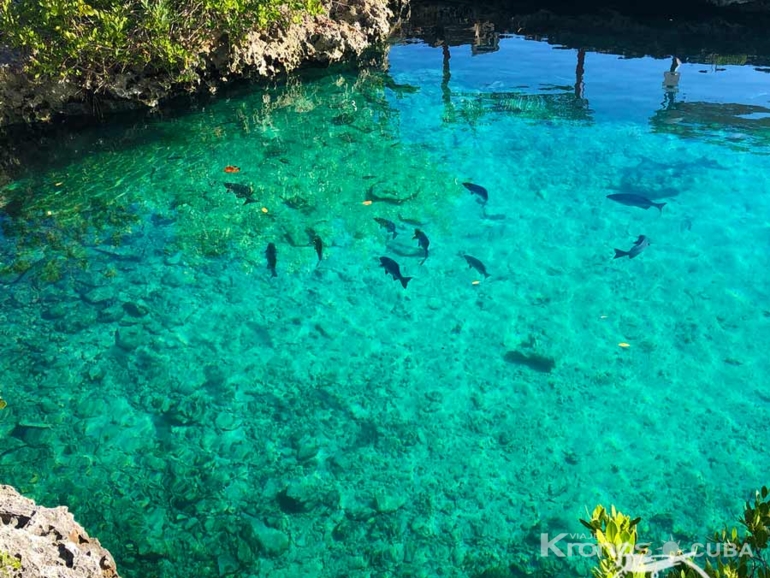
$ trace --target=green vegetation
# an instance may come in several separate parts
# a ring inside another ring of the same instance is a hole
[[[30,57],[30,72],[36,75],[47,75],[73,78],[97,91],[111,75],[128,69],[167,74],[173,82],[194,83],[203,67],[202,56],[222,40],[232,45],[241,41],[249,30],[262,29],[273,23],[295,18],[303,12],[317,13],[322,10],[321,0],[204,0],[198,1],[176,0],[0,0],[0,26],[6,43],[24,50]]]
[[[713,55],[713,63],[718,66],[735,65],[745,65],[748,61],[748,56],[744,54],[737,54],[733,55]]]
[[[593,573],[596,578],[615,578],[625,574],[619,563],[624,555],[639,552],[638,538],[636,526],[640,522],[640,518],[633,519],[619,512],[612,506],[609,514],[603,506],[598,505],[594,510],[590,521],[580,520],[583,525],[590,529],[597,542],[599,554],[599,566],[593,569]],[[646,573],[628,573],[629,578],[644,578]]]
[[[21,568],[21,561],[17,558],[5,552],[0,551],[0,578],[10,578],[16,575]]]
[[[663,552],[679,561],[674,567],[654,570],[648,567],[646,572],[628,572],[630,556],[636,556],[636,569],[660,560],[662,556],[654,556],[646,561],[641,560],[649,554],[649,544],[638,543],[637,526],[641,518],[632,519],[615,510],[614,505],[609,513],[601,504],[593,512],[590,521],[580,520],[583,525],[590,529],[597,541],[600,565],[592,570],[595,578],[644,578],[651,574],[682,578],[701,578],[706,575],[712,578],[770,578],[770,567],[764,558],[770,536],[770,490],[765,486],[755,493],[754,503],[745,505],[743,516],[739,522],[743,528],[741,532],[737,527],[725,528],[713,535],[709,545],[701,547],[695,558],[686,556],[687,552]],[[696,565],[700,559],[706,560],[701,566]]]

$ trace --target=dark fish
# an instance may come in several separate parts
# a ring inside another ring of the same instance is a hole
[[[396,227],[395,223],[389,220],[383,218],[375,217],[374,219],[378,224],[384,228],[390,233],[394,236],[391,238],[395,238],[397,235]]]
[[[657,208],[662,212],[662,209],[667,203],[655,203],[645,196],[631,193],[620,193],[616,194],[607,195],[608,199],[615,201],[624,205],[642,208],[646,210],[653,206]]]
[[[233,183],[225,182],[223,184],[225,188],[234,193],[237,198],[246,199],[246,204],[257,202],[252,198],[253,192],[252,187],[237,183]]]
[[[421,264],[425,262],[428,257],[428,251],[430,242],[426,234],[419,229],[415,229],[414,235],[411,239],[417,239],[419,245],[424,251],[424,258]]]
[[[471,194],[477,195],[481,198],[483,203],[486,203],[488,199],[488,191],[483,187],[470,183],[463,183],[463,186],[470,191]]]
[[[476,258],[466,254],[462,254],[462,256],[466,261],[469,265],[469,267],[474,269],[480,273],[486,278],[490,276],[487,272],[485,266],[481,261]]]
[[[387,257],[380,257],[380,262],[382,267],[384,267],[386,274],[390,274],[394,280],[400,281],[403,287],[406,288],[408,283],[413,277],[405,277],[401,274],[399,265],[393,260]]]
[[[277,257],[277,253],[275,245],[271,241],[268,245],[265,253],[267,258],[268,268],[270,270],[273,277],[277,277],[276,269]]]
[[[319,235],[315,235],[313,239],[313,245],[317,254],[318,258],[318,264],[323,258],[323,242]]]
[[[238,183],[222,182],[225,188],[234,193],[237,197],[242,198],[249,197],[253,192],[250,186],[245,185]]]
[[[628,252],[617,249],[613,249],[615,250],[615,259],[627,256],[632,259],[640,253],[649,246],[649,240],[645,235],[640,235],[636,241],[635,240],[634,245]]]

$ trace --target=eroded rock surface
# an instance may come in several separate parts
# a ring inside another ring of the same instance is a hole
[[[46,508],[23,496],[10,486],[2,485],[0,489],[0,576],[11,578],[119,578],[114,560],[109,552],[103,548],[97,539],[91,538],[81,526],[76,523],[73,516],[66,507]]]
[[[393,29],[408,13],[408,0],[350,0],[343,2],[328,1],[326,14],[303,17],[299,22],[273,25],[269,29],[250,33],[244,41],[228,48],[224,41],[210,40],[204,56],[205,64],[197,90],[213,92],[223,83],[239,77],[270,78],[293,70],[304,64],[324,65],[359,56],[368,48],[387,39]],[[72,82],[53,79],[33,79],[22,71],[23,57],[0,47],[0,126],[49,120],[57,113],[69,115],[98,115],[134,108],[153,107],[164,101],[187,91],[191,88],[174,85],[167,77],[146,75],[140,70],[128,70],[115,75],[95,96],[89,87],[82,87]]]

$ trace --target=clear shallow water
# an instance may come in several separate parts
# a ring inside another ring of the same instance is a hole
[[[391,48],[388,71],[337,72],[231,96],[188,115],[75,136],[63,143],[52,167],[41,165],[3,191],[4,286],[0,290],[2,396],[9,404],[0,413],[0,479],[47,505],[65,504],[114,553],[123,576],[478,576],[491,567],[554,574],[589,572],[587,561],[540,558],[540,533],[582,532],[578,519],[599,502],[643,518],[642,533],[649,541],[702,540],[738,517],[743,501],[767,480],[768,355],[768,135],[766,75],[742,67],[684,64],[674,99],[661,86],[669,61],[586,54],[583,92],[575,88],[578,52],[508,37],[495,53],[471,57],[470,47],[452,47],[448,70],[441,49],[413,43]],[[623,206],[605,198],[617,192],[638,192],[667,205],[661,211]],[[413,278],[406,290],[383,273],[376,258],[387,255]],[[408,224],[398,218],[419,221],[432,242],[426,263]],[[612,259],[614,247],[628,250],[639,234],[652,242],[636,259]],[[485,209],[462,187],[467,180],[487,187],[490,199]],[[278,246],[277,278],[270,277],[263,252],[270,241]],[[247,205],[221,183],[241,183],[254,191]],[[467,266],[460,252],[480,258],[491,276],[487,279]],[[322,237],[326,249],[319,265],[307,229]],[[372,218],[390,218],[400,227],[394,240]],[[516,362],[513,352],[542,360],[537,369]]]

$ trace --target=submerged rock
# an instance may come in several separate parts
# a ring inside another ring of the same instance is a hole
[[[119,578],[115,562],[110,553],[102,547],[98,540],[90,537],[84,529],[77,523],[66,507],[46,508],[39,506],[33,501],[21,495],[11,486],[0,486],[0,553],[5,554],[3,576],[16,577],[30,577],[55,576],[59,578]]]
[[[74,334],[89,328],[96,322],[97,314],[95,311],[88,309],[85,310],[77,308],[72,308],[65,317],[59,319],[54,322],[54,327],[56,331],[67,334]]]
[[[122,327],[115,332],[115,344],[121,349],[125,351],[132,351],[144,343],[145,339],[145,335],[141,328],[134,326],[130,326],[126,327]]]
[[[110,288],[102,286],[103,287],[97,287],[81,295],[82,299],[86,302],[92,305],[105,305],[111,302],[114,298],[114,291]]]
[[[149,308],[139,303],[129,302],[125,302],[122,306],[123,310],[129,315],[137,318],[145,316],[149,313]]]
[[[403,494],[400,494],[392,492],[381,491],[374,496],[374,505],[377,512],[382,513],[391,513],[396,511],[402,507],[405,503],[406,499]]]
[[[43,310],[42,315],[43,320],[57,320],[63,318],[68,312],[67,308],[64,304],[58,303]]]
[[[275,557],[279,556],[288,550],[290,545],[289,537],[282,531],[268,526],[258,519],[252,518],[247,530],[247,534],[257,544],[261,552],[268,557]]]
[[[124,309],[116,305],[112,305],[104,308],[99,311],[97,316],[97,320],[103,323],[110,323],[120,321],[124,315]]]

